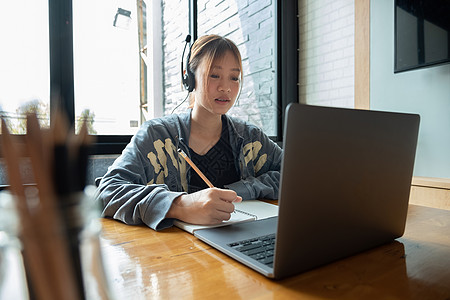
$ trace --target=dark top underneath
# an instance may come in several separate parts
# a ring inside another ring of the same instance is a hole
[[[227,123],[223,117],[222,119],[222,132],[220,140],[204,155],[199,155],[190,148],[191,159],[194,163],[212,183],[215,187],[224,188],[224,185],[230,184],[239,181],[240,177],[235,166],[235,161],[230,144],[228,131],[227,128]],[[191,168],[191,172],[189,186],[189,193],[191,193],[207,188],[207,185],[195,171]]]

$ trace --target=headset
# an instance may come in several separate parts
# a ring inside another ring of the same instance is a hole
[[[182,83],[184,87],[188,92],[184,100],[180,103],[173,109],[171,114],[172,114],[188,99],[189,93],[193,91],[195,87],[195,76],[191,69],[189,65],[189,62],[191,54],[191,50],[192,46],[190,46],[189,51],[187,58],[187,61],[186,68],[184,68],[184,64],[183,62],[185,51],[187,46],[190,42],[192,36],[188,34],[185,40],[185,44],[181,60],[181,75]],[[183,72],[185,69],[186,73],[184,75]]]
[[[187,46],[190,42],[192,36],[188,34],[185,40],[185,44],[182,56],[181,63],[181,71],[182,83],[184,87],[188,92],[192,92],[194,90],[195,86],[195,76],[190,67],[189,63],[191,54],[191,50],[192,46],[190,46],[188,55],[187,56],[187,61],[185,71],[186,69],[186,73],[184,75],[184,65],[183,60],[185,51]]]

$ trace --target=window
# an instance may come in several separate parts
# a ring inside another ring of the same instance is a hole
[[[2,4],[3,13],[0,22],[2,45],[0,60],[0,115],[4,117],[11,132],[15,134],[24,134],[26,130],[25,112],[37,111],[41,126],[49,126],[50,105],[49,98],[49,48],[48,1],[42,0],[28,0],[26,1],[8,1]]]
[[[56,104],[53,94],[59,90],[62,97],[62,106],[75,126],[81,119],[87,119],[91,124],[91,133],[97,135],[96,154],[119,153],[145,120],[171,113],[188,94],[181,87],[180,64],[185,37],[189,33],[194,36],[210,33],[221,34],[233,40],[241,50],[244,68],[244,85],[239,99],[230,114],[243,118],[261,127],[269,135],[279,141],[282,134],[283,112],[288,102],[298,102],[297,76],[298,46],[297,1],[268,1],[165,0],[161,1],[131,0],[109,1],[29,0],[19,6],[13,1],[6,3],[6,10],[23,12],[20,18],[7,16],[1,19],[2,28],[15,28],[8,33],[6,41],[17,46],[1,56],[1,82],[14,82],[0,91],[0,103],[3,116],[20,119],[17,109],[26,99],[38,99],[48,117],[49,106]]]
[[[73,1],[73,37],[74,59],[74,97],[76,119],[82,118],[88,120],[91,124],[91,134],[106,135],[133,135],[137,130],[140,123],[139,109],[140,105],[140,92],[139,51],[136,0],[121,1],[98,0],[96,1]]]

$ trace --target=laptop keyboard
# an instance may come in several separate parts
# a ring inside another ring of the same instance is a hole
[[[275,243],[275,234],[271,234],[269,235],[263,236],[256,238],[241,241],[228,244],[228,246],[268,266],[273,268],[273,262]]]

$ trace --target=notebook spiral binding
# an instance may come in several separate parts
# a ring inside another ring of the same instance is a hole
[[[235,209],[235,212],[238,212],[243,214],[248,215],[255,218],[256,221],[258,219],[257,215],[252,214],[238,209]]]

